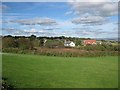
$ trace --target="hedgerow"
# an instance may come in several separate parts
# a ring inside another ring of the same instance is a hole
[[[58,49],[54,49],[44,48],[46,49],[42,48],[41,48],[37,50],[23,50],[16,48],[5,48],[7,49],[3,49],[3,52],[7,53],[11,53],[26,54],[32,54],[39,55],[54,56],[69,57],[89,57],[104,56],[117,56],[118,55],[118,51],[106,51],[108,50],[104,51],[100,51],[96,50],[98,51],[87,50],[81,51],[83,50],[74,49],[70,49],[67,51],[68,50]]]

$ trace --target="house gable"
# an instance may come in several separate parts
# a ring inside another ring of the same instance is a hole
[[[75,47],[75,43],[71,41],[65,41],[64,44],[64,46],[73,47]]]

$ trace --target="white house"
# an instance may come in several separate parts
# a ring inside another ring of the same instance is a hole
[[[75,43],[71,41],[66,41],[65,39],[64,46],[69,47],[75,47]]]

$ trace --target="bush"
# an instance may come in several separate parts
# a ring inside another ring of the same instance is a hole
[[[8,83],[7,78],[2,78],[2,90],[13,90],[14,89],[14,85]]]
[[[32,54],[39,55],[54,56],[69,57],[83,57],[81,56],[85,57],[89,57],[104,56],[115,56],[116,55],[117,56],[118,55],[118,51],[108,51],[106,50],[102,51],[96,50],[98,51],[94,50],[91,50],[94,48],[88,47],[87,50],[89,51],[83,50],[83,51],[76,49],[70,49],[67,51],[62,51],[65,49],[61,50],[63,49],[56,49],[44,48],[46,49],[42,48],[38,50],[23,50],[16,48],[9,48],[3,49],[3,52],[8,53],[12,53],[27,54]]]
[[[1,50],[3,51],[1,52],[10,53],[18,53],[20,50],[17,48],[5,48]]]

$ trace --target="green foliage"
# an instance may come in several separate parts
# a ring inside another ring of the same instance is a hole
[[[111,42],[115,44],[110,44],[110,42],[103,41],[102,45],[98,44],[99,45],[89,45],[83,46],[81,45],[82,41],[82,38],[78,39],[80,38],[62,37],[37,37],[33,35],[29,36],[31,37],[20,36],[16,37],[8,36],[3,37],[3,52],[12,53],[30,54],[35,54],[51,56],[57,56],[70,57],[74,57],[89,56],[93,56],[91,57],[98,56],[102,56],[113,55],[111,54],[115,55],[119,55],[117,54],[120,49],[116,43],[117,42]],[[76,47],[75,48],[65,47],[64,49],[64,40],[70,40],[76,43]],[[47,40],[45,43],[46,38]],[[67,48],[68,50],[68,51],[66,50]],[[40,46],[40,50],[39,48]],[[44,49],[45,48],[47,49]]]
[[[17,46],[17,42],[16,44],[14,40],[12,37],[5,37],[4,39],[3,37],[2,43],[2,47],[5,48],[16,47]]]
[[[17,48],[4,48],[3,50],[2,48],[2,52],[9,53],[19,53],[21,50]]]
[[[44,46],[44,39],[40,39],[39,47],[40,46]]]
[[[12,53],[27,54],[32,54],[41,55],[50,56],[54,56],[69,57],[90,57],[105,56],[118,56],[118,51],[93,51],[89,50],[91,48],[87,48],[88,50],[89,51],[85,51],[77,50],[78,49],[74,50],[75,49],[72,50],[73,49],[66,51],[60,48],[59,49],[49,48],[41,48],[37,50],[29,50],[25,49],[27,50],[23,50],[16,48],[6,48],[2,50],[4,51],[2,52],[8,53]]]
[[[18,44],[19,46],[18,47],[23,50],[25,49],[29,49],[31,47],[30,44],[31,46],[30,41],[28,38],[19,38],[18,40]]]
[[[119,51],[118,45],[111,45],[104,44],[100,45],[90,45],[82,46],[76,47],[81,50],[94,51]]]
[[[80,39],[76,40],[76,46],[78,46],[82,45],[82,40],[78,40]]]
[[[39,47],[40,45],[40,40],[36,39],[33,41],[33,47]]]
[[[14,89],[14,85],[8,83],[7,78],[2,78],[2,89],[0,90],[13,90]]]
[[[34,35],[32,35],[29,37],[30,41],[30,46],[29,44],[30,48],[30,49],[34,49],[34,48],[36,44],[36,36]],[[39,42],[38,43],[39,45]]]
[[[46,43],[46,47],[50,48],[54,48],[63,47],[64,43],[63,45],[63,42],[56,40],[48,40]]]
[[[31,35],[30,37],[30,41],[33,41],[37,38],[36,37],[35,35]]]

